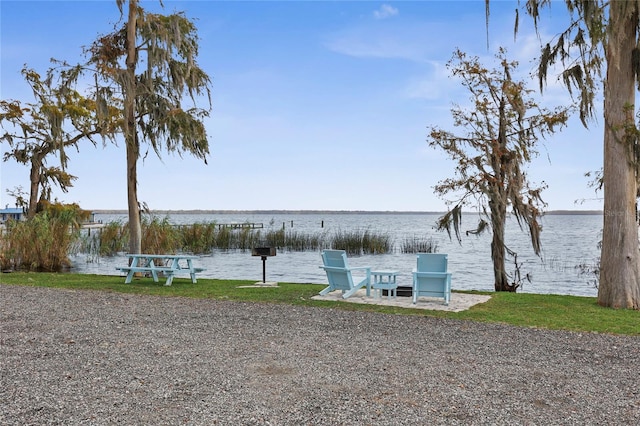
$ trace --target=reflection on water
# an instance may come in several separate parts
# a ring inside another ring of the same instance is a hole
[[[307,233],[359,230],[368,230],[389,234],[397,247],[393,254],[365,255],[348,259],[353,266],[370,266],[376,269],[391,269],[403,271],[398,280],[401,285],[410,285],[412,270],[415,264],[415,255],[399,253],[399,246],[405,238],[432,238],[437,244],[438,252],[449,254],[449,268],[453,275],[452,289],[477,290],[493,290],[493,271],[490,255],[490,235],[464,237],[462,244],[449,240],[447,234],[436,232],[434,226],[438,214],[364,214],[346,213],[304,214],[292,213],[275,215],[263,214],[173,214],[168,217],[174,224],[190,224],[199,222],[236,223],[250,222],[264,224],[265,230],[288,228]],[[597,292],[591,277],[579,276],[577,266],[581,264],[595,264],[599,255],[597,244],[600,238],[602,219],[600,215],[550,215],[543,218],[542,244],[543,248],[542,259],[533,254],[526,232],[520,231],[516,223],[509,223],[507,230],[507,243],[510,249],[518,253],[522,274],[530,274],[532,282],[524,282],[521,292],[567,294],[587,296],[595,296]],[[266,260],[267,279],[271,281],[326,284],[326,277],[319,267],[321,261],[319,252],[294,252],[278,251],[277,255]],[[200,275],[208,278],[262,280],[262,263],[260,257],[253,257],[250,252],[234,252],[215,251],[199,258],[197,264],[207,270]],[[124,256],[88,258],[84,254],[72,257],[74,272],[117,275],[116,266],[124,264],[127,260]],[[95,219],[107,223],[114,220],[127,222],[126,215],[111,215],[97,214]],[[473,229],[477,217],[470,214],[463,217],[462,230]],[[507,264],[507,272],[513,272],[513,264]]]

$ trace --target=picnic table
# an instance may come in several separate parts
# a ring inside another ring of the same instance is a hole
[[[127,273],[125,283],[131,283],[135,273],[139,273],[150,274],[155,282],[159,282],[158,275],[163,273],[166,277],[165,285],[170,286],[176,273],[182,271],[188,271],[191,278],[192,283],[197,283],[196,274],[203,271],[203,268],[198,268],[193,266],[193,260],[198,258],[197,256],[178,254],[128,254],[129,262],[128,266],[117,267],[116,269]]]

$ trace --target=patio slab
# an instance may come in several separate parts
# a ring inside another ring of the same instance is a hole
[[[443,299],[439,298],[432,298],[420,297],[415,305],[412,302],[412,298],[399,296],[394,299],[388,299],[385,295],[381,298],[367,297],[365,289],[360,289],[352,296],[343,300],[341,291],[334,291],[324,296],[317,295],[312,297],[313,300],[319,300],[342,301],[348,303],[371,304],[386,306],[392,306],[405,308],[431,310],[438,310],[456,312],[464,311],[477,304],[484,303],[488,301],[491,297],[490,295],[485,295],[461,293],[452,292],[449,305],[444,305]]]

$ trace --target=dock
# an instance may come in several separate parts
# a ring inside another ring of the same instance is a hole
[[[246,222],[242,223],[226,223],[217,224],[219,230],[220,229],[226,228],[235,229],[260,229],[264,228],[264,227],[263,223],[257,223]]]

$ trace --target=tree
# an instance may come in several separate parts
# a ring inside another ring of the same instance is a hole
[[[64,192],[68,191],[76,177],[66,171],[68,160],[65,150],[72,147],[77,149],[80,141],[86,139],[94,143],[91,137],[102,132],[102,128],[95,125],[95,104],[81,95],[70,86],[73,81],[63,72],[58,72],[52,68],[47,71],[44,80],[35,70],[24,67],[21,73],[31,88],[36,102],[23,104],[14,100],[0,101],[0,125],[5,130],[0,139],[9,145],[9,150],[4,152],[3,161],[7,161],[12,158],[19,163],[30,165],[30,185],[28,207],[28,217],[32,218],[39,211],[38,204],[45,200],[50,201],[52,185],[57,185]],[[48,166],[47,159],[53,154],[58,154],[60,166]]]
[[[122,111],[123,123],[121,130],[125,139],[127,163],[127,192],[130,235],[129,253],[141,253],[141,232],[140,209],[137,191],[137,163],[141,155],[141,142],[147,142],[159,157],[163,146],[170,152],[188,152],[206,161],[209,150],[206,132],[202,119],[208,115],[211,105],[209,84],[210,80],[206,73],[197,65],[198,41],[195,25],[181,13],[166,15],[147,13],[138,5],[138,0],[129,0],[127,20],[115,32],[98,38],[88,50],[89,64],[95,67],[95,79],[107,85],[96,87],[96,99],[100,110],[110,104],[113,97],[119,95],[123,101]],[[207,95],[209,111],[195,107],[197,96]],[[194,106],[188,109],[183,108],[184,94],[188,94]],[[120,12],[123,17],[125,0],[116,0]]]
[[[523,168],[537,152],[536,145],[538,138],[547,136],[566,123],[569,115],[569,108],[561,108],[551,111],[540,107],[529,97],[530,92],[523,81],[514,81],[511,74],[517,69],[517,62],[509,62],[506,58],[506,53],[502,48],[496,56],[500,64],[499,68],[490,70],[481,65],[477,57],[470,58],[457,49],[448,65],[453,75],[460,78],[464,87],[471,93],[472,107],[467,110],[455,105],[451,110],[455,126],[465,129],[466,135],[460,136],[433,126],[430,131],[430,146],[443,149],[456,164],[456,177],[441,180],[434,190],[443,198],[452,193],[460,196],[454,201],[447,201],[453,207],[439,219],[437,228],[446,230],[451,237],[451,226],[460,242],[460,225],[463,207],[475,204],[480,214],[480,219],[477,228],[470,233],[478,234],[490,229],[492,234],[491,253],[494,269],[495,291],[515,291],[519,285],[517,279],[510,283],[505,267],[505,258],[507,253],[515,255],[505,244],[505,228],[509,206],[521,228],[527,226],[534,252],[539,256],[541,227],[538,221],[543,203],[541,196],[542,187],[531,188]]]
[[[594,115],[594,99],[600,84],[604,82],[604,162],[603,173],[604,207],[603,236],[601,251],[598,305],[616,308],[640,309],[640,244],[638,240],[637,204],[638,184],[638,129],[635,122],[635,93],[640,73],[640,0],[564,0],[570,19],[568,27],[553,40],[542,47],[538,73],[542,91],[549,69],[554,65],[561,65],[563,70],[560,76],[571,94],[575,91],[580,101],[580,113],[584,126]],[[537,29],[543,7],[551,7],[551,0],[526,0],[526,13],[531,16]],[[488,18],[490,0],[485,0]],[[606,76],[602,78],[602,67],[606,65]],[[518,27],[518,19],[516,15],[516,32]]]

